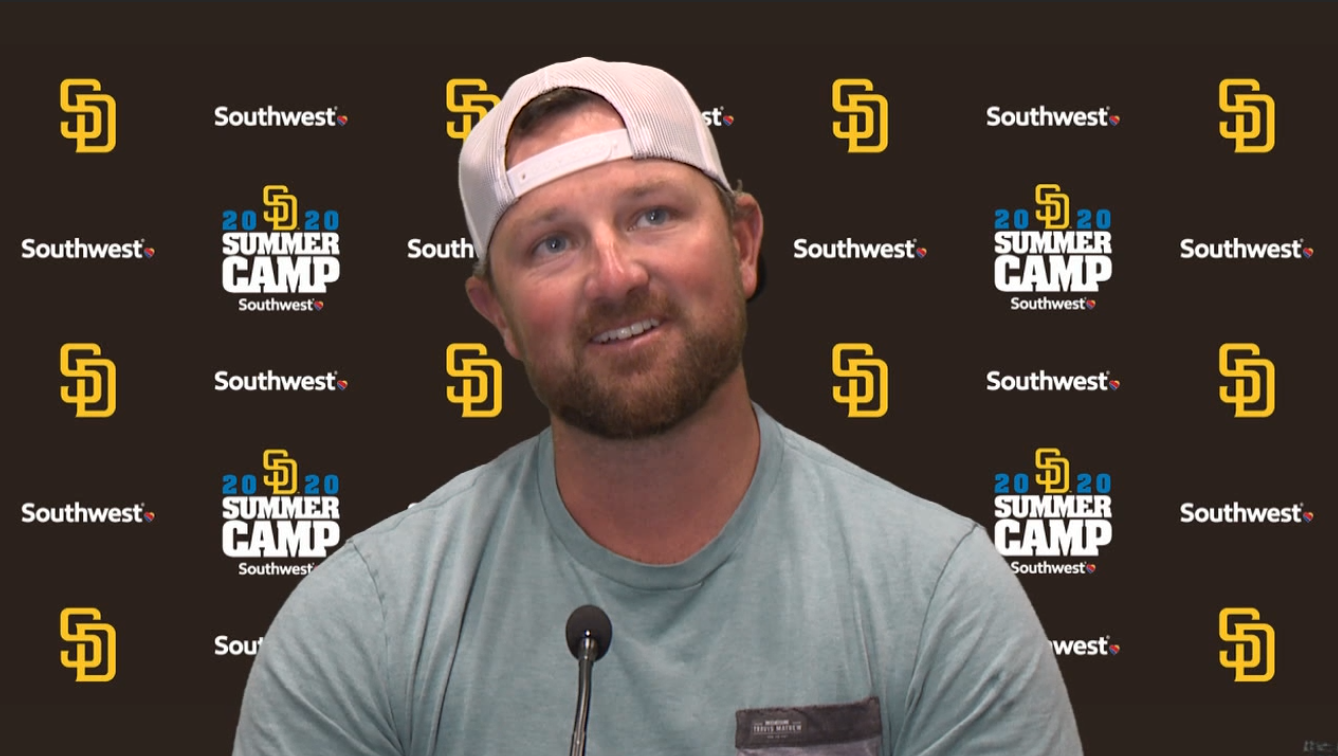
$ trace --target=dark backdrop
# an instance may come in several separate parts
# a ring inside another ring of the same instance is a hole
[[[1069,463],[1074,491],[1086,472],[1111,499],[1110,540],[1090,556],[1012,557],[1052,640],[1104,640],[1105,654],[1060,656],[1088,754],[1150,750],[1234,754],[1318,752],[1338,740],[1332,507],[1324,470],[1331,455],[1333,319],[1325,302],[1333,283],[1333,37],[1304,7],[1242,4],[1150,10],[1089,6],[683,5],[418,7],[298,4],[259,10],[219,5],[6,7],[3,16],[5,202],[0,231],[9,434],[3,502],[10,592],[5,634],[11,657],[3,697],[11,738],[56,754],[123,745],[154,753],[226,753],[255,643],[299,576],[239,573],[248,568],[293,570],[320,557],[230,557],[221,545],[228,476],[266,496],[264,450],[285,449],[310,492],[338,497],[340,542],[542,428],[547,420],[519,368],[462,294],[471,259],[410,259],[409,240],[448,244],[468,238],[455,184],[460,103],[447,103],[447,81],[477,77],[497,96],[517,75],[581,54],[658,65],[677,75],[707,112],[728,174],[759,198],[766,220],[767,288],[749,307],[748,378],[755,399],[782,422],[901,486],[994,528],[997,480],[1023,477],[1037,494],[1035,450],[1055,447]],[[324,291],[271,295],[310,310],[246,312],[222,285],[225,213],[265,212],[264,186],[281,185],[323,223],[338,212],[340,277]],[[994,286],[996,211],[1036,213],[1035,186],[1058,183],[1073,209],[1109,212],[1111,276],[1092,292],[1006,294]],[[854,152],[832,133],[834,80],[866,78],[885,100],[890,133],[882,152]],[[1277,639],[1272,680],[1247,684],[1220,663],[1219,611],[1253,607]],[[1273,149],[1241,154],[1220,134],[1219,81],[1254,78],[1276,111]],[[79,647],[59,634],[60,612],[95,607],[116,633],[117,674],[109,683],[80,682],[57,658]],[[62,134],[61,81],[92,77],[115,102],[115,148],[83,154]],[[1241,418],[1219,398],[1221,344],[1252,343],[1273,366],[1274,412]],[[855,418],[834,397],[833,346],[865,343],[890,376],[885,415]],[[95,343],[115,366],[117,406],[110,417],[80,417],[58,390],[92,383],[61,373],[60,348]],[[467,417],[445,392],[470,380],[447,369],[446,348],[481,343],[502,373],[504,402],[496,417]],[[24,242],[74,241],[143,243],[152,259],[24,259]],[[215,108],[337,112],[345,125],[256,128],[214,126]],[[1295,259],[1182,259],[1182,241],[1295,244],[1312,252]],[[1107,111],[1098,127],[988,127],[987,108],[1021,111],[1044,105],[1050,111]],[[1237,501],[1242,508],[1300,507],[1309,523],[1181,523],[1184,504],[1216,510]],[[324,391],[217,391],[216,373],[324,376],[347,383]],[[795,241],[902,244],[924,250],[905,259],[795,259]],[[1106,391],[989,391],[987,376],[1044,372],[1053,376],[1104,376]],[[135,523],[24,523],[24,504],[52,512],[75,502],[90,508],[140,508]],[[1094,300],[1076,310],[1013,309],[1010,297]],[[1080,574],[1033,574],[1060,564]]]

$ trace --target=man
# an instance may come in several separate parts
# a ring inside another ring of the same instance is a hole
[[[683,86],[659,69],[584,59],[551,66],[516,81],[461,149],[460,188],[481,265],[465,287],[475,308],[494,325],[550,412],[552,427],[349,541],[298,586],[268,631],[245,692],[235,754],[553,754],[569,746],[577,673],[563,633],[568,614],[585,603],[601,606],[612,620],[615,640],[595,669],[587,745],[590,754],[1064,754],[1082,753],[1056,660],[1026,596],[978,525],[888,484],[781,426],[749,400],[741,359],[747,298],[755,292],[763,223],[755,198],[730,191],[711,137]]]

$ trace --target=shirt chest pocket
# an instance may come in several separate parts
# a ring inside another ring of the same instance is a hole
[[[736,714],[736,734],[735,743],[737,756],[878,756],[882,751],[882,723],[879,698],[871,697],[861,701],[852,703],[738,710]]]

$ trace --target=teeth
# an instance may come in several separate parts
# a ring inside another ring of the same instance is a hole
[[[594,343],[603,344],[610,342],[626,340],[634,335],[639,335],[652,329],[659,325],[659,321],[652,318],[624,327],[610,330],[600,334],[593,339]]]

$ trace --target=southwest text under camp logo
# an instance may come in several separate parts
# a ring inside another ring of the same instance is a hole
[[[108,682],[116,676],[116,632],[111,624],[98,621],[102,619],[101,612],[97,608],[80,607],[63,609],[60,614],[61,636],[66,642],[74,644],[73,652],[66,650],[61,651],[61,665],[67,668],[76,669],[76,682]],[[71,621],[79,617],[87,617],[94,622]]]
[[[873,84],[869,79],[851,78],[841,78],[834,81],[831,89],[833,109],[840,114],[846,114],[844,120],[832,121],[832,132],[835,137],[846,141],[848,153],[881,153],[888,147],[888,104],[885,97],[873,91]]]
[[[71,383],[61,387],[61,399],[66,403],[76,405],[76,417],[109,417],[116,411],[116,366],[111,360],[101,357],[101,346],[91,343],[66,343],[60,349],[61,374],[75,380]],[[85,352],[92,356],[82,357],[75,354]]]
[[[98,79],[79,78],[62,80],[60,88],[61,110],[72,115],[70,120],[61,122],[61,135],[76,142],[76,153],[107,153],[112,151],[116,144],[116,100],[110,95],[103,92]]]
[[[1275,630],[1270,624],[1258,621],[1261,616],[1257,608],[1229,607],[1221,610],[1219,614],[1219,638],[1229,644],[1227,649],[1219,651],[1219,662],[1225,669],[1235,669],[1234,682],[1266,682],[1272,679],[1275,673]]]
[[[1260,83],[1254,79],[1222,79],[1219,85],[1219,109],[1231,117],[1219,122],[1219,133],[1224,138],[1235,142],[1235,153],[1267,153],[1273,149],[1275,142],[1275,126],[1276,110],[1273,98],[1260,92]]]
[[[453,138],[463,140],[467,138],[472,129],[483,116],[499,103],[499,99],[496,95],[488,93],[486,80],[474,78],[449,79],[446,90],[446,107],[451,113],[460,114],[459,119],[448,119],[446,128],[448,135]],[[462,93],[461,88],[478,90],[471,93]]]
[[[848,417],[879,418],[886,414],[888,407],[888,369],[886,361],[873,357],[873,347],[865,343],[839,343],[834,346],[832,352],[832,372],[837,377],[846,379],[844,392],[841,384],[832,387],[832,395],[835,401],[848,406]]]
[[[1260,347],[1251,343],[1223,343],[1219,350],[1219,372],[1224,378],[1234,379],[1229,385],[1219,387],[1219,396],[1222,402],[1235,406],[1235,417],[1265,418],[1273,414],[1275,407],[1275,369],[1272,360],[1260,357]],[[1241,356],[1239,352],[1244,352],[1249,356]]]
[[[459,385],[448,385],[446,391],[448,401],[462,405],[462,417],[478,417],[483,418],[496,417],[502,410],[502,368],[500,362],[487,356],[486,346],[480,343],[459,343],[448,345],[446,359],[447,372],[451,377],[463,379]],[[462,353],[475,353],[478,357],[461,357]]]

